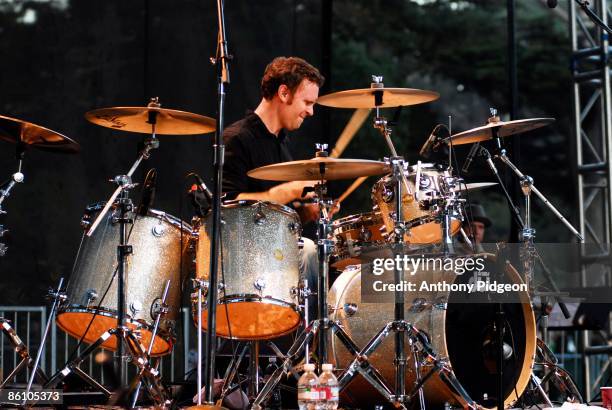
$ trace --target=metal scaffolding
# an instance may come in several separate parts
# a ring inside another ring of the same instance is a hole
[[[612,172],[612,133],[609,55],[610,51],[608,36],[602,32],[574,2],[569,0],[569,18],[572,47],[573,101],[573,120],[575,143],[575,172],[578,190],[578,214],[580,231],[589,245],[582,250],[582,274],[580,279],[582,286],[601,286],[602,282],[610,284],[610,270],[596,263],[601,258],[608,258],[610,254],[609,246],[612,233],[612,191],[610,183]],[[584,380],[585,398],[590,401],[593,386],[591,382],[591,363],[588,357],[584,355]],[[594,0],[593,8],[606,25],[609,19],[607,0]],[[591,346],[592,333],[584,331],[582,338],[582,346]]]

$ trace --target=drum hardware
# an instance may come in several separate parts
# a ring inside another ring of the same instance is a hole
[[[548,396],[542,387],[551,381],[557,387],[560,392],[567,393],[568,397],[572,402],[585,403],[585,402],[579,390],[568,371],[559,366],[557,358],[542,339],[537,339],[536,363],[549,370],[543,378],[539,379],[532,372],[532,382],[537,388],[544,399],[550,402]]]
[[[59,133],[29,122],[13,118],[0,115],[0,139],[12,143],[16,144],[16,158],[18,163],[16,172],[12,174],[8,183],[3,189],[0,189],[0,215],[7,213],[2,208],[2,204],[10,194],[15,185],[24,182],[25,177],[22,171],[23,162],[27,148],[32,147],[45,151],[60,153],[78,153],[80,149],[79,144],[67,137]],[[4,243],[0,242],[0,257],[4,256],[9,248]],[[0,227],[0,238],[2,238],[7,231],[2,224]]]
[[[65,299],[65,294],[61,292],[62,286],[65,279],[61,276],[56,292],[51,289],[49,290],[48,297],[53,297],[53,301],[48,321],[47,322],[34,363],[32,364],[32,368],[39,370],[39,365],[42,355],[45,350],[45,345],[56,310],[60,302]],[[37,374],[37,371],[33,371],[29,378],[23,403],[24,407],[26,405],[29,392],[31,391],[32,385]],[[45,376],[44,380],[45,384],[48,381]]]
[[[151,150],[159,148],[159,142],[156,137],[156,125],[160,107],[159,98],[151,98],[147,108],[149,109],[142,112],[148,118],[138,118],[137,123],[147,122],[149,126],[147,132],[150,130],[151,137],[145,139],[143,147],[138,157],[126,175],[117,175],[113,181],[117,187],[98,216],[91,225],[86,234],[90,238],[112,206],[117,203],[119,210],[119,242],[117,246],[117,260],[118,264],[117,275],[117,333],[122,336],[118,339],[117,352],[119,359],[117,363],[117,372],[120,376],[121,385],[125,385],[123,366],[123,340],[127,339],[126,335],[127,329],[118,330],[125,327],[125,307],[124,276],[127,269],[127,256],[132,253],[132,247],[127,244],[127,224],[134,223],[130,214],[135,210],[127,192],[135,186],[132,182],[132,176],[142,161],[149,158]],[[88,120],[98,125],[111,126],[106,121],[110,121],[122,130],[118,121],[121,117],[105,116],[100,114],[99,109],[85,114]],[[114,109],[105,109],[104,114],[111,113]],[[128,130],[133,128],[125,128]]]
[[[317,338],[317,357],[319,364],[326,363],[328,358],[328,332],[337,337],[352,354],[357,354],[358,348],[347,333],[336,323],[329,320],[327,299],[329,267],[329,258],[333,250],[334,242],[330,237],[332,232],[331,213],[334,203],[327,195],[327,165],[330,164],[332,171],[331,179],[341,179],[344,171],[338,165],[340,160],[332,160],[327,157],[326,144],[317,144],[317,151],[315,159],[309,161],[307,166],[298,161],[286,169],[301,172],[305,170],[314,170],[309,174],[301,174],[307,180],[316,180],[317,182],[314,187],[315,196],[314,197],[319,209],[319,217],[317,233],[317,247],[319,263],[319,274],[317,288],[318,312],[318,318],[309,322],[303,332],[298,336],[286,355],[281,365],[269,377],[252,404],[252,408],[259,409],[267,398],[278,384],[283,374],[289,372],[295,360],[305,352],[307,363],[309,359],[309,351],[308,346],[315,337]],[[257,175],[264,180],[259,170],[275,166],[271,165],[253,170],[248,173],[252,176]],[[282,177],[273,173],[266,174],[275,178]],[[385,168],[378,166],[379,171]],[[307,298],[304,306],[308,306]]]
[[[45,389],[50,388],[54,388],[71,373],[74,373],[95,388],[110,398],[112,393],[86,373],[79,368],[82,362],[99,347],[111,337],[115,337],[125,344],[130,351],[132,363],[138,368],[138,380],[146,379],[145,387],[153,400],[159,405],[169,405],[168,395],[161,382],[159,371],[150,365],[147,350],[133,331],[126,326],[119,326],[110,329],[103,333],[97,341],[90,345],[77,357],[65,365],[63,369],[56,373],[44,386]]]
[[[29,368],[42,382],[43,384],[48,380],[46,375],[42,369],[37,366],[35,367],[27,347],[20,338],[8,319],[0,318],[0,323],[1,331],[5,334],[12,345],[13,345],[15,352],[22,359],[15,367],[4,379],[2,383],[0,383],[0,389],[3,389],[10,381],[14,377],[25,367]]]
[[[147,351],[147,358],[150,358],[154,343],[155,337],[159,328],[160,319],[169,313],[169,308],[166,302],[167,300],[171,281],[167,280],[163,295],[159,303],[154,303],[151,308],[152,312],[151,313],[155,318],[155,322]],[[140,391],[143,381],[143,376],[140,372],[136,377],[137,383],[136,387],[134,388],[131,403],[131,408],[135,407],[137,402]],[[158,359],[153,369],[157,371],[160,362]],[[161,380],[157,380],[157,383],[161,384]],[[130,384],[133,385],[134,381]]]
[[[525,281],[533,295],[535,290],[533,285],[534,263],[536,252],[534,241],[535,231],[531,226],[531,192],[535,193],[582,243],[583,237],[544,196],[533,184],[533,179],[523,173],[510,161],[502,144],[502,138],[511,135],[522,133],[551,123],[555,119],[549,118],[530,119],[502,122],[497,115],[497,111],[491,107],[491,116],[485,126],[463,132],[452,136],[446,140],[452,144],[463,144],[490,140],[494,140],[498,152],[494,157],[502,162],[517,175],[521,184],[521,189],[525,199],[525,222],[521,219],[518,209],[513,203],[492,160],[492,156],[486,148],[479,147],[480,155],[484,157],[489,167],[501,185],[512,213],[522,230],[519,239],[522,243],[520,255],[523,266]],[[503,408],[503,347],[502,347],[504,316],[503,306],[499,302],[496,320],[498,347],[497,359],[498,397],[498,408]],[[564,312],[569,314],[561,299],[557,296],[557,300]],[[551,276],[547,274],[547,279],[551,282],[552,286],[557,290]]]

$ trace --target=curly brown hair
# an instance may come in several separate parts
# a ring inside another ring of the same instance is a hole
[[[271,100],[277,92],[279,87],[285,84],[293,94],[304,78],[316,84],[320,87],[323,85],[325,79],[316,68],[301,58],[295,57],[276,57],[272,62],[267,65],[261,83],[261,92],[263,97],[267,100]]]

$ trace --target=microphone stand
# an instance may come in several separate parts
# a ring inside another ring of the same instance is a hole
[[[198,394],[197,404],[194,408],[218,409],[222,407],[214,405],[213,394],[215,367],[216,343],[217,281],[219,257],[220,223],[222,182],[225,148],[223,138],[225,98],[225,86],[230,83],[229,68],[229,57],[227,49],[223,4],[223,0],[217,0],[218,42],[216,58],[211,61],[217,66],[218,87],[216,131],[213,144],[214,149],[212,219],[212,238],[210,246],[210,267],[207,300],[208,313],[207,320],[206,345],[206,353],[204,357],[204,377],[202,381],[201,315],[198,315],[199,328],[198,335],[197,396]],[[198,311],[201,311],[201,298],[202,287],[198,286]],[[202,382],[204,385],[205,405],[202,405]]]

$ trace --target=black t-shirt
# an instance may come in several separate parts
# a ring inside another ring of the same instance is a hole
[[[283,129],[277,137],[268,131],[265,125],[257,114],[251,112],[244,118],[226,127],[224,131],[225,159],[223,178],[223,191],[226,195],[225,199],[229,200],[244,192],[263,192],[280,183],[275,181],[267,181],[251,178],[246,175],[249,170],[263,166],[292,160],[288,147],[287,135]]]

